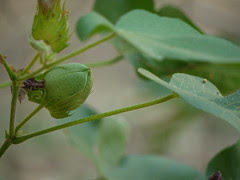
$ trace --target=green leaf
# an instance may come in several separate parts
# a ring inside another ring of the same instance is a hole
[[[91,159],[97,158],[95,157],[95,153],[94,146],[95,146],[98,133],[99,126],[102,120],[101,119],[99,120],[93,121],[74,126],[68,128],[66,132],[66,134],[75,147],[76,147],[83,153]],[[91,107],[84,104],[79,108],[72,112],[72,115],[67,117],[63,119],[59,119],[57,122],[61,124],[74,121],[78,119],[90,116],[96,114],[96,110],[95,112]]]
[[[203,33],[192,21],[181,9],[175,6],[171,5],[167,5],[162,7],[161,8],[157,13],[158,15],[166,17],[175,18],[181,19],[183,21],[188,24],[201,33]]]
[[[238,47],[227,41],[219,38],[208,36],[202,35],[194,29],[183,22],[177,19],[162,17],[143,11],[137,10],[129,13],[121,18],[116,25],[117,33],[121,36],[137,49],[146,55],[152,58],[161,60],[166,59],[173,59],[175,58],[180,60],[216,62],[216,63],[231,62],[240,62],[240,50]]]
[[[93,12],[91,13],[90,13],[85,16],[81,17],[81,18],[78,22],[76,26],[76,31],[78,35],[81,40],[85,40],[91,36],[99,32],[108,31],[113,31],[114,27],[115,26],[104,17],[98,14],[98,13]]]
[[[240,83],[235,83],[240,81],[240,64],[222,64],[200,63],[193,63],[182,61],[175,60],[167,61],[169,60],[158,61],[150,58],[144,57],[140,54],[135,52],[122,52],[125,53],[125,58],[129,60],[129,61],[136,69],[141,68],[145,69],[162,78],[168,77],[176,72],[189,74],[191,75],[203,77],[207,79],[217,86],[224,95],[232,93],[239,89],[240,89]]]
[[[206,78],[214,84],[219,88],[223,94],[229,94],[239,89],[240,89],[240,83],[236,83],[236,82],[240,82],[240,64],[215,64],[205,63],[201,63],[199,64],[194,64],[187,66],[183,69],[179,69],[178,72],[185,73],[196,76],[198,76]]]
[[[117,39],[113,41],[113,42],[116,47],[135,68],[136,69],[141,68],[145,69],[162,78],[168,77],[176,72],[185,73],[196,76],[204,77],[208,79],[220,89],[223,94],[229,94],[239,89],[240,89],[240,83],[235,83],[240,81],[240,64],[223,64],[201,63],[197,63],[175,60],[170,60],[172,61],[167,60],[159,61],[151,58],[145,57],[139,53],[135,51],[132,47],[123,41]],[[144,77],[141,74],[140,77]]]
[[[188,63],[184,61],[174,60],[168,61],[170,60],[165,60],[159,61],[152,58],[146,57],[134,50],[131,51],[130,48],[127,50],[125,48],[123,49],[124,44],[123,40],[121,43],[120,41],[116,42],[114,40],[114,43],[119,51],[123,54],[124,54],[124,57],[134,66],[137,71],[138,68],[142,68],[147,70],[159,76],[165,76],[173,74],[175,72],[185,68],[186,67],[188,67]],[[126,45],[125,47],[130,47]]]
[[[103,161],[104,161],[108,164],[117,164],[123,158],[128,138],[128,126],[127,122],[123,119],[121,119],[113,120],[108,118],[103,120],[99,128],[99,133],[97,141],[97,146],[99,151],[99,155]]]
[[[94,11],[95,11],[107,18],[107,19],[113,23],[114,23],[124,14],[131,10],[136,9],[143,9],[149,11],[154,11],[154,4],[153,0],[95,0],[94,9],[93,7]]]
[[[120,119],[104,118],[96,121],[92,121],[75,126],[70,127],[66,133],[68,137],[73,144],[75,146],[83,153],[91,159],[92,159],[96,166],[100,165],[110,165],[118,163],[122,158],[124,154],[128,136],[128,124],[124,119]],[[91,107],[86,105],[82,105],[81,107],[74,111],[73,111],[71,116],[59,120],[60,124],[74,121],[78,119],[86,117],[97,114]]]
[[[151,72],[155,73],[159,73],[163,75],[175,72],[181,67],[186,66],[186,62],[176,61],[156,61],[147,57],[144,57],[134,49],[127,43],[123,41],[119,37],[113,43],[117,49],[122,54],[124,54],[125,58],[129,60],[132,65],[137,69],[141,67],[145,69],[152,70]],[[135,9],[144,9],[153,12],[153,2],[148,0],[127,0],[123,1],[115,0],[95,0],[94,10],[105,17],[109,20],[114,23],[118,20],[120,16],[129,11]],[[181,10],[174,6],[169,6],[169,5],[161,8],[158,12],[159,15],[169,17],[175,17],[179,18],[195,28],[199,30],[185,14]],[[129,51],[131,48],[133,52],[129,53]]]
[[[167,159],[163,158],[159,156],[149,155],[135,155],[133,156],[129,156],[124,159],[118,167],[112,167],[105,172],[105,177],[110,180],[203,180],[204,178],[205,177],[196,170],[184,164],[180,163]]]
[[[77,32],[80,38],[85,39],[89,36],[101,31],[100,27],[105,27],[105,29],[111,30],[126,41],[140,53],[147,57],[159,60],[169,59],[168,60],[174,59],[187,61],[221,63],[240,63],[240,48],[228,41],[223,39],[211,36],[203,35],[181,20],[159,16],[143,10],[134,10],[121,17],[115,27],[109,22],[107,23],[105,18],[96,13],[91,13],[81,18],[78,22],[77,27],[85,27],[81,24],[84,24],[86,29]]]
[[[152,58],[139,51],[125,40],[119,37],[113,41],[115,46],[121,54],[124,54],[125,58],[128,59],[131,64],[136,68],[142,68],[146,69],[150,71],[158,76],[166,76],[171,75],[176,72],[186,73],[197,76],[204,76],[210,80],[219,87],[223,94],[228,94],[240,88],[240,83],[234,83],[240,81],[240,73],[239,75],[240,68],[239,64],[230,64],[229,62],[225,62],[229,64],[215,64],[204,62],[201,63],[192,61],[182,61],[178,59],[171,59],[171,61],[167,60],[169,59],[160,60]],[[108,22],[105,18],[100,24],[106,24],[103,26],[108,26],[113,32],[114,26]],[[89,37],[86,35],[85,39]],[[96,16],[91,16],[92,18]],[[91,27],[94,29],[94,26]],[[88,22],[88,20],[85,21]]]
[[[208,165],[207,170],[207,176],[209,177],[217,171],[220,171],[224,180],[239,180],[240,178],[240,140],[239,142],[232,146],[225,149],[218,154],[212,159]]]
[[[173,75],[169,83],[162,80],[150,72],[143,69],[139,69],[139,72],[146,77],[162,85],[171,90],[177,94],[183,99],[193,106],[197,108],[210,113],[227,121],[233,126],[240,131],[240,90],[228,96],[222,96],[218,89],[210,82],[202,78],[189,75],[180,73],[177,73]]]

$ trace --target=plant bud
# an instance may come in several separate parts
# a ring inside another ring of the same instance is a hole
[[[29,41],[30,45],[36,50],[42,53],[48,54],[49,52],[49,46],[44,43],[45,42],[39,41],[38,41],[34,39],[31,37],[30,36]]]
[[[70,37],[69,34],[68,14],[66,9],[65,8],[65,3],[61,8],[61,0],[38,0],[37,14],[35,15],[32,30],[32,35],[34,39],[39,40],[43,40],[47,45],[51,46],[52,51],[57,53],[61,51],[68,46],[68,41]]]
[[[81,64],[75,63],[67,64],[55,67],[44,74],[44,82],[45,80],[44,87],[42,93],[38,92],[40,90],[28,93],[29,100],[35,102],[39,104],[43,104],[50,112],[51,116],[57,119],[62,118],[69,116],[69,112],[79,107],[87,98],[91,91],[92,85],[92,81],[91,70],[87,67]]]

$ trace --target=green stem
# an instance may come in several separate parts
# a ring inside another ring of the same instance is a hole
[[[118,62],[122,60],[123,58],[123,56],[121,55],[119,56],[118,56],[113,59],[112,59],[105,61],[95,63],[83,64],[86,66],[92,68],[96,68],[98,67],[110,65]],[[1,84],[0,83],[0,88],[4,88],[9,86],[13,83],[10,81],[6,82],[5,82]]]
[[[95,68],[103,66],[110,65],[116,63],[120,61],[124,58],[121,54],[120,56],[118,56],[113,59],[100,62],[95,63],[83,64],[90,68]],[[9,86],[13,83],[10,81],[9,82],[5,82],[1,84],[0,83],[0,88],[4,88]]]
[[[2,61],[1,61],[5,68],[11,80],[15,80],[16,76],[15,72],[14,72],[6,61],[7,60],[2,59]]]
[[[13,83],[10,81],[8,81],[0,84],[0,88],[4,88],[9,86]]]
[[[122,112],[132,111],[138,109],[139,109],[157,104],[165,102],[169,100],[177,97],[177,95],[176,94],[172,94],[165,97],[155,100],[145,103],[132,106],[112,111],[99,114],[91,116],[84,118],[71,122],[60,125],[43,130],[33,133],[23,136],[18,137],[15,139],[13,141],[14,144],[18,144],[22,142],[32,138],[38,136],[45,134],[62,129],[72,126],[87,122],[103,118],[117,114],[124,113]]]
[[[15,134],[17,134],[18,130],[22,128],[20,127],[22,127],[36,114],[44,107],[43,105],[39,105],[35,110],[26,117],[23,121],[19,123],[19,126],[18,124],[15,130]]]
[[[113,64],[118,62],[123,59],[123,56],[121,55],[119,56],[118,56],[113,59],[105,61],[95,63],[83,64],[90,68],[94,68],[104,66]]]
[[[2,146],[1,145],[0,152],[0,159],[2,156],[5,152],[10,146],[12,143],[10,139],[6,139]]]
[[[20,85],[14,81],[13,82],[12,94],[11,109],[10,116],[9,131],[9,137],[10,139],[14,138],[15,134],[15,129],[14,131],[15,125],[14,125],[15,123],[15,118],[16,110],[18,95],[20,87]]]
[[[82,48],[76,51],[71,53],[66,56],[47,65],[40,68],[29,75],[22,76],[17,79],[18,80],[25,80],[30,78],[39,73],[40,73],[45,70],[52,67],[57,65],[67,60],[84,52],[104,42],[110,39],[111,39],[116,36],[114,33],[112,34],[107,36],[97,41]]]
[[[83,64],[90,68],[95,68],[104,66],[113,64],[118,62],[122,60],[123,58],[123,56],[122,55],[118,56],[113,59],[100,62],[95,63]],[[4,88],[9,86],[13,83],[10,81],[6,82],[5,82],[1,84],[0,83],[0,88]]]
[[[31,71],[31,67],[32,68],[39,58],[41,54],[39,53],[37,53],[37,54],[33,59],[27,66],[23,71],[21,74],[22,75],[26,74],[30,69]]]

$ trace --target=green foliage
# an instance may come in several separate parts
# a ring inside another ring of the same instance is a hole
[[[139,72],[146,77],[160,84],[174,92],[187,102],[193,106],[202,110],[210,113],[227,121],[228,122],[240,131],[240,113],[239,109],[240,99],[240,90],[228,96],[222,96],[218,89],[210,82],[205,79],[185,74],[178,73],[174,74],[169,83],[162,80],[153,74],[143,69],[140,69]]]
[[[161,17],[143,10],[134,10],[121,17],[121,19],[117,22],[116,26],[110,25],[110,22],[106,23],[107,20],[100,15],[94,12],[80,18],[77,25],[77,32],[80,38],[85,39],[97,32],[103,28],[108,29],[114,32],[119,36],[124,39],[140,52],[144,55],[158,60],[169,59],[169,60],[174,59],[187,61],[219,63],[240,63],[240,48],[230,42],[220,38],[204,35],[201,34],[190,26],[177,19],[174,19],[165,17]],[[87,20],[90,24],[85,24]],[[82,29],[86,27],[84,32]],[[226,51],[222,51],[223,48]]]
[[[99,16],[97,13],[93,12],[87,15],[89,16],[86,18],[81,18],[77,24],[76,29],[77,32],[80,39],[81,40],[85,40],[89,38],[89,36],[93,35],[98,32],[107,31],[111,31],[114,27],[112,23],[107,20],[107,19],[102,16]]]
[[[225,62],[229,64],[215,64],[206,62],[202,63],[197,62],[189,60],[190,61],[182,61],[177,58],[171,59],[171,61],[168,59],[161,60],[160,62],[158,58],[152,58],[148,56],[144,55],[143,51],[139,51],[133,46],[126,41],[121,38],[116,38],[113,43],[119,52],[125,56],[129,61],[136,69],[140,68],[144,68],[160,77],[172,75],[175,72],[187,73],[192,75],[204,77],[208,79],[218,86],[221,90],[223,94],[227,94],[231,93],[240,88],[240,83],[234,83],[240,81],[240,77],[239,73],[240,69],[239,62],[236,64],[230,64],[229,62]],[[161,16],[173,18],[177,18],[183,21],[201,33],[203,33],[182,10],[174,6],[170,5],[167,5],[160,8],[156,13]],[[98,11],[98,13],[104,16],[111,21],[112,16],[101,11]],[[114,12],[121,11],[117,8],[114,8]],[[100,29],[96,29],[96,31],[100,31]],[[101,26],[102,28],[104,23],[103,22]],[[113,25],[106,25],[110,27]],[[142,23],[142,20],[138,22]]]
[[[116,23],[119,18],[123,15],[131,10],[136,9],[143,9],[149,11],[154,11],[154,4],[153,0],[96,0],[94,6],[93,10],[97,12],[105,17],[110,21],[113,23]]]
[[[98,127],[102,120],[98,120],[89,122],[76,126],[70,127],[68,131],[65,131],[65,133],[69,139],[73,144],[76,147],[89,158],[95,160],[95,151],[94,146],[95,146],[98,133]],[[70,113],[72,114],[72,115],[63,119],[61,119],[57,120],[58,124],[63,124],[69,122],[71,122],[77,119],[87,117],[96,114],[96,111],[84,104],[81,107]]]
[[[240,141],[237,142],[237,143],[223,150],[214,157],[209,163],[207,169],[207,175],[208,177],[215,173],[216,171],[220,171],[224,180],[236,180],[240,179]]]
[[[240,89],[240,83],[236,83],[236,82],[240,82],[240,64],[221,64],[200,63],[196,64],[193,64],[186,68],[184,68],[177,71],[179,72],[186,73],[192,75],[206,78],[214,84],[219,88],[223,94],[229,94],[234,92],[239,89]]]
[[[128,128],[126,122],[122,119],[117,120],[107,118],[82,124],[77,126],[72,127],[65,133],[74,146],[90,158],[94,163],[104,177],[110,180],[131,180],[135,179],[144,180],[148,179],[151,180],[159,179],[170,180],[203,180],[204,176],[196,170],[184,164],[158,156],[150,155],[135,155],[127,156],[124,154],[128,137]],[[77,119],[96,114],[96,113],[93,109],[86,105],[82,105],[81,107],[74,111],[72,116],[57,121],[61,124],[74,121]]]
[[[86,123],[76,126],[71,127],[66,133],[71,141],[77,148],[91,159],[92,159],[96,166],[100,164],[103,166],[110,165],[114,165],[118,163],[123,157],[127,141],[128,130],[128,126],[127,122],[122,119],[115,119],[108,118]],[[60,125],[61,124],[74,121],[80,118],[83,118],[92,115],[97,114],[92,108],[86,105],[82,105],[81,107],[74,111],[73,111],[71,116],[59,120]]]
[[[167,5],[162,7],[161,7],[157,13],[158,15],[166,17],[175,18],[181,19],[183,21],[188,24],[195,29],[201,33],[203,32],[192,22],[192,21],[182,10],[175,6],[171,5]]]
[[[154,0],[96,0],[94,4],[94,11],[80,18],[76,26],[76,30],[80,40],[85,40],[98,33],[110,33],[112,34],[56,60],[56,55],[68,46],[69,35],[68,14],[65,4],[61,5],[61,0],[42,1],[38,0],[38,5],[32,28],[32,36],[28,41],[38,53],[23,71],[18,71],[9,65],[4,56],[0,56],[0,62],[5,68],[12,82],[0,84],[1,89],[12,84],[12,97],[9,124],[9,131],[5,131],[6,137],[5,141],[0,148],[0,158],[12,144],[19,144],[29,139],[61,129],[69,127],[66,131],[69,140],[76,148],[92,160],[101,176],[109,180],[206,180],[205,176],[196,170],[184,164],[155,155],[129,155],[125,153],[129,134],[128,122],[121,118],[106,118],[106,117],[168,101],[173,98],[180,97],[194,107],[210,113],[225,120],[240,131],[240,73],[240,48],[231,42],[221,38],[205,35],[182,10],[174,6],[168,5],[161,7],[157,12],[154,8]],[[124,56],[137,69],[140,76],[154,81],[160,84],[162,89],[167,89],[173,93],[167,96],[145,103],[127,107],[99,114],[89,106],[83,104],[90,93],[92,86],[91,70],[85,65],[75,63],[55,66],[106,41],[114,37],[112,42],[120,54],[112,60],[94,64],[90,67],[97,67],[114,63]],[[207,169],[207,177],[220,170],[224,180],[240,180],[240,141],[234,145],[224,150],[211,160]],[[57,126],[28,134],[23,133],[19,131],[42,107],[46,107],[54,119],[60,119]],[[30,101],[41,104],[15,127],[17,99],[23,100],[26,92]],[[175,121],[168,130],[162,131],[164,135],[177,132]],[[42,67],[32,72],[32,67],[39,61]],[[161,79],[167,79],[172,75],[171,81],[167,82]],[[223,96],[217,87],[223,92],[231,95]],[[176,116],[180,119],[184,113],[180,112]]]
[[[106,173],[105,176],[110,180],[136,180],[134,179],[141,180],[205,180],[204,176],[196,170],[184,164],[176,162],[175,161],[160,157],[161,156],[151,155],[133,155],[131,156],[127,156],[121,163],[118,167],[114,167],[109,169]]]
[[[123,120],[125,119],[118,119],[120,118],[116,119],[117,120],[109,119],[103,120],[99,128],[99,134],[97,140],[97,145],[99,149],[99,156],[108,164],[117,164],[121,161],[124,154],[128,137],[128,125],[126,121]]]

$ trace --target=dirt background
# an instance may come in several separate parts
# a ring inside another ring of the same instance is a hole
[[[166,144],[151,144],[152,140],[157,132],[156,129],[152,130],[157,125],[162,129],[161,122],[175,115],[178,107],[174,104],[180,104],[179,100],[175,100],[164,105],[160,105],[133,112],[126,113],[119,116],[128,119],[131,126],[131,133],[127,152],[133,154],[150,153],[154,152],[188,164],[202,171],[206,168],[207,162],[221,149],[235,142],[239,136],[235,129],[223,121],[216,118],[210,115],[203,113],[193,120],[184,125],[174,138],[163,140],[169,145],[165,148],[161,148]],[[60,131],[31,140],[25,143],[11,147],[10,149],[0,161],[0,176],[7,180],[53,180],[78,179],[89,180],[96,179],[97,175],[94,167],[89,160],[76,150],[70,146],[63,133]],[[159,96],[157,93],[153,93],[145,86],[147,82],[143,82],[136,76],[132,67],[127,61],[123,61],[110,67],[102,67],[93,71],[94,81],[94,85],[93,92],[88,99],[87,102],[101,112],[108,111],[117,108],[140,103]],[[0,0],[0,52],[7,55],[9,63],[14,65],[17,69],[23,67],[36,54],[26,41],[31,33],[31,26],[37,1],[23,0]],[[156,0],[157,7],[167,3],[175,4],[182,8],[203,30],[209,34],[222,36],[234,39],[237,43],[240,37],[240,23],[239,19],[240,11],[240,0],[171,0]],[[118,54],[110,44],[106,43],[70,60],[73,62],[79,62],[86,63],[104,60],[114,57]],[[74,32],[74,26],[79,17],[91,11],[91,8],[93,4],[93,0],[68,0],[68,6],[71,11],[70,19],[71,31]],[[0,89],[0,143],[4,138],[4,129],[8,128],[8,121],[10,102],[10,88]],[[42,110],[33,120],[33,125],[26,127],[26,131],[33,131],[37,129],[55,125],[55,121],[51,118],[46,110]],[[18,105],[17,120],[21,121],[36,105],[25,101],[20,105]],[[99,37],[95,37],[87,42],[80,42],[73,32],[70,47],[65,50],[61,55],[65,54],[81,47],[85,44],[92,42]],[[0,66],[0,83],[8,80],[5,70]]]

